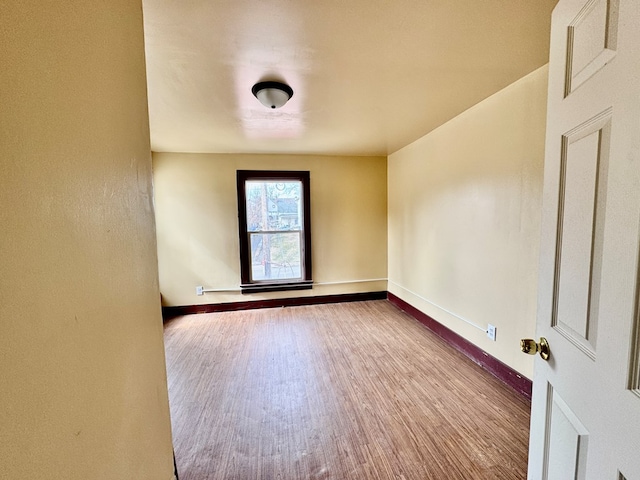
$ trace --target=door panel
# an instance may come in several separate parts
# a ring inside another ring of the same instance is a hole
[[[594,360],[595,356],[598,317],[598,302],[600,287],[600,270],[602,250],[604,208],[605,204],[611,110],[607,110],[563,135],[560,163],[560,191],[557,247],[555,272],[556,280],[552,325],[572,343]]]
[[[549,417],[549,438],[547,458],[547,472],[549,480],[562,480],[575,479],[580,480],[585,478],[585,471],[588,452],[588,433],[582,423],[551,386],[548,390],[550,397],[550,409],[547,413]]]
[[[585,3],[581,10],[568,25],[567,32],[568,36],[567,47],[566,78],[565,95],[568,95],[609,62],[615,55],[617,35],[618,15],[618,0],[592,0]]]
[[[640,4],[638,0],[560,0],[553,14],[549,74],[549,89],[539,276],[537,335],[548,339],[552,353],[547,363],[538,357],[535,362],[528,478],[532,479],[640,480],[640,331],[638,290],[640,239]]]

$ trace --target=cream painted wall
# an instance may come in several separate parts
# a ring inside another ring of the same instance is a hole
[[[164,305],[171,306],[204,304],[277,298],[387,290],[386,281],[321,285],[321,283],[387,278],[386,183],[386,157],[367,157],[154,153],[153,160],[160,282]],[[311,181],[311,215],[313,280],[320,283],[311,290],[243,295],[238,291],[207,293],[203,296],[196,296],[196,286],[214,289],[238,289],[240,282],[236,181],[236,173],[238,169],[273,170],[309,170]]]
[[[388,170],[389,291],[421,310],[531,379],[533,359],[519,352],[519,339],[535,335],[538,252],[545,130],[547,67],[542,67],[389,157]],[[489,322],[497,327],[497,342],[490,341],[483,331],[468,324],[464,320],[474,323],[485,330]]]
[[[172,451],[159,296],[153,209],[141,7],[140,1],[114,0],[107,2],[10,0],[2,2],[0,21],[0,221],[0,334],[0,478],[15,480],[63,479],[68,480],[170,480],[173,476]]]

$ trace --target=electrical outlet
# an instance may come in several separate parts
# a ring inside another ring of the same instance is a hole
[[[496,341],[496,328],[494,325],[488,324],[487,333],[487,337],[492,340],[495,341]]]
[[[196,289],[196,295],[198,295],[200,296],[204,295],[204,290],[203,286],[197,286]]]

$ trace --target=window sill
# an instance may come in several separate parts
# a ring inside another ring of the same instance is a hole
[[[305,282],[285,283],[261,283],[240,285],[242,294],[288,291],[312,289],[313,283],[312,281],[303,281]]]

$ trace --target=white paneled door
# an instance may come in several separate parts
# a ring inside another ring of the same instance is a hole
[[[551,355],[547,362],[538,355],[535,362],[528,478],[532,480],[549,479],[640,480],[640,336],[638,291],[640,239],[640,0],[560,0],[552,17],[548,107],[537,333],[549,341]]]

